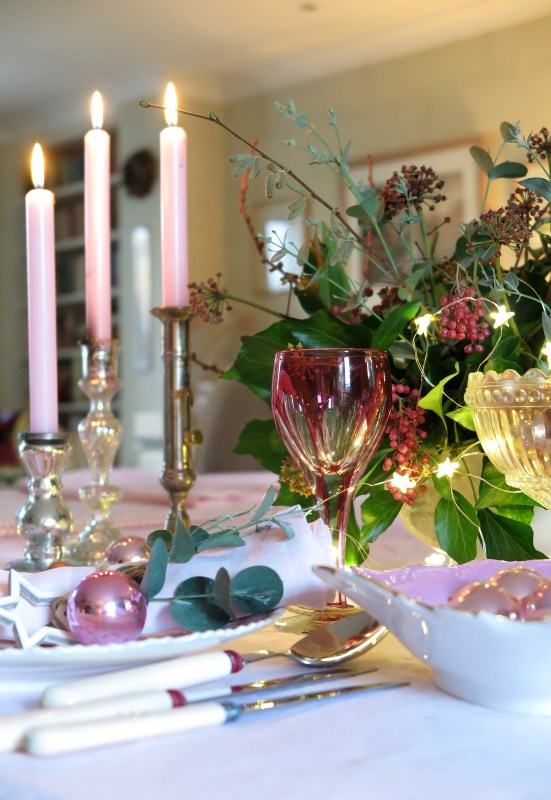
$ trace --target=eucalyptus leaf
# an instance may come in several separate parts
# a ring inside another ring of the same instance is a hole
[[[551,181],[547,179],[534,177],[536,178],[528,178],[519,182],[522,187],[529,189],[546,200],[547,202],[551,202]]]
[[[527,168],[524,164],[513,162],[505,161],[493,167],[489,175],[490,179],[502,178],[517,179],[523,177],[527,174]]]
[[[286,520],[280,516],[276,516],[272,518],[272,523],[278,527],[284,532],[288,539],[293,539],[295,536],[295,531],[291,523]]]
[[[195,548],[194,543],[187,528],[184,524],[180,514],[178,513],[175,534],[169,556],[169,561],[177,563],[186,563],[192,558],[195,553]]]
[[[155,597],[161,590],[165,582],[168,562],[168,553],[166,545],[162,538],[156,538],[152,546],[148,562],[141,583],[141,589],[148,601]]]
[[[487,151],[478,146],[470,146],[469,151],[472,157],[481,170],[489,177],[493,167],[493,160]]]
[[[285,183],[286,187],[292,191],[306,198],[310,197],[310,192],[306,189],[300,184],[296,181],[290,178],[286,178]]]
[[[520,132],[518,126],[512,124],[505,121],[500,124],[500,132],[504,142],[514,143],[517,139]]]
[[[159,529],[150,533],[147,537],[146,542],[151,549],[157,540],[161,540],[164,542],[166,550],[170,551],[173,541],[173,534],[169,531],[165,529]]]
[[[211,549],[216,549],[222,547],[240,547],[245,546],[245,542],[238,532],[232,529],[228,529],[210,534],[208,538],[197,545],[197,554]]]
[[[276,607],[283,595],[283,584],[278,574],[271,568],[267,566],[252,566],[242,570],[233,577],[230,585],[233,604],[242,611],[248,614],[254,614],[264,612]]]
[[[209,630],[218,629],[225,626],[228,622],[230,618],[222,609],[211,601],[207,600],[179,600],[175,599],[170,602],[168,608],[169,613],[178,625],[187,630],[194,632],[201,632]]]
[[[277,492],[276,488],[272,485],[267,490],[259,504],[257,506],[251,518],[251,523],[255,523],[259,520],[263,518],[273,505]]]
[[[288,219],[292,220],[300,216],[306,207],[306,198],[301,197],[289,204],[289,208]]]
[[[515,291],[519,288],[519,279],[516,273],[509,271],[504,278],[503,283],[506,287]]]
[[[463,495],[453,490],[453,500],[442,498],[436,506],[434,519],[436,533],[440,547],[444,550],[459,564],[473,560],[476,556],[476,547],[478,535],[478,519],[472,506]]]
[[[190,528],[190,535],[195,548],[202,542],[209,538],[209,534],[206,530],[199,526],[191,525]]]
[[[224,568],[220,568],[217,572],[214,581],[212,589],[214,600],[213,600],[230,618],[233,617],[233,612],[231,604],[230,583],[230,577],[228,571]]]

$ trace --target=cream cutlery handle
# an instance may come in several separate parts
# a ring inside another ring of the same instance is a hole
[[[100,719],[115,718],[122,715],[168,710],[175,706],[184,705],[187,700],[181,693],[173,690],[154,690],[145,692],[135,693],[79,705],[36,709],[12,715],[0,717],[0,752],[12,751],[18,747],[25,733],[38,726],[71,723]]]
[[[187,656],[159,663],[113,672],[52,685],[45,690],[40,704],[45,707],[71,705],[133,692],[154,689],[166,689],[174,686],[185,687],[207,682],[240,670],[244,663],[241,657],[233,651],[216,651],[208,653]]]
[[[122,717],[115,719],[91,721],[78,723],[38,727],[28,732],[23,738],[22,749],[35,755],[53,755],[116,743],[132,741],[160,735],[175,733],[197,728],[224,724],[227,720],[236,717],[236,709],[214,702],[205,702],[173,709],[169,711]]]

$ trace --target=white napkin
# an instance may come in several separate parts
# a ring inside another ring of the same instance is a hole
[[[311,568],[315,564],[332,564],[334,560],[330,531],[320,519],[309,524],[301,513],[286,517],[286,521],[292,525],[295,535],[291,540],[277,527],[246,535],[246,546],[235,548],[222,548],[199,554],[186,564],[169,564],[165,584],[158,597],[171,598],[177,585],[187,578],[197,575],[213,578],[220,567],[226,567],[231,577],[244,568],[256,565],[270,566],[278,573],[284,583],[284,593],[280,606],[298,603],[321,608],[333,595],[328,586],[313,574]],[[30,583],[39,593],[55,597],[69,594],[84,577],[97,570],[93,567],[62,567],[39,573],[20,573],[21,581]],[[36,605],[22,596],[15,610],[23,622],[29,637],[51,620],[50,605]],[[168,603],[153,602],[149,604],[144,633],[157,633],[178,628],[168,611]],[[0,569],[0,595],[5,596],[9,593],[9,572]],[[0,621],[0,639],[13,639],[11,626]]]

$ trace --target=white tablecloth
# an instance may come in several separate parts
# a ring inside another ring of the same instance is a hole
[[[282,711],[249,715],[227,726],[58,757],[36,759],[20,753],[0,755],[0,800],[118,800],[122,798],[198,798],[228,800],[301,800],[305,798],[347,799],[356,797],[391,800],[545,800],[549,799],[551,717],[534,717],[509,714],[475,706],[446,695],[432,685],[430,670],[417,661],[391,635],[354,665],[376,666],[378,671],[364,680],[407,680],[412,685],[387,692],[357,695]],[[398,558],[411,563],[424,550],[397,524],[381,540],[374,553],[380,563],[389,563]],[[297,637],[271,628],[231,644],[245,654],[262,646],[284,651]],[[304,671],[302,667],[280,658],[248,665],[232,682]],[[33,707],[43,686],[34,684],[21,694],[7,684],[0,686],[0,714]],[[0,517],[6,524],[14,507],[15,490],[0,491]],[[3,536],[1,558],[10,557],[18,545],[11,536]],[[155,514],[154,505],[128,508],[128,513]],[[191,514],[203,515],[199,503]],[[251,488],[246,476],[241,477],[245,485]]]

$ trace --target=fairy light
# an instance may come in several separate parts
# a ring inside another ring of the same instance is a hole
[[[506,307],[503,305],[497,306],[497,311],[489,313],[489,316],[493,318],[494,322],[493,324],[496,329],[500,326],[505,325],[509,326],[509,319],[514,317],[514,312],[507,311]]]
[[[442,478],[446,477],[451,478],[455,472],[460,466],[458,462],[452,462],[448,456],[446,459],[437,466],[436,475],[438,478]]]
[[[432,314],[428,313],[424,315],[415,319],[414,321],[417,327],[417,334],[421,336],[423,335],[427,335],[429,327],[433,319]]]
[[[416,483],[412,480],[408,474],[401,474],[394,471],[390,485],[405,494],[408,489],[415,487]]]
[[[550,368],[551,366],[551,341],[547,341],[542,349],[542,356],[547,358]]]

